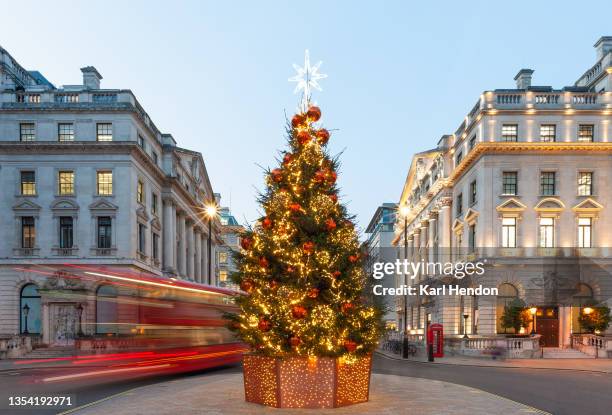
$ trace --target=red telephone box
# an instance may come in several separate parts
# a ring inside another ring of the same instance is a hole
[[[443,349],[444,345],[443,332],[443,328],[442,324],[434,323],[435,324],[430,324],[427,333],[427,343],[433,345],[433,357],[444,357],[444,351]]]

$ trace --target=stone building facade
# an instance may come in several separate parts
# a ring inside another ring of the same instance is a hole
[[[216,202],[201,153],[179,147],[172,135],[160,132],[131,91],[122,89],[101,89],[100,82],[102,77],[93,66],[82,68],[83,85],[67,85],[57,88],[36,71],[27,71],[5,50],[0,47],[0,215],[0,228],[4,232],[0,242],[0,334],[6,337],[26,332],[40,335],[45,344],[69,343],[74,336],[75,324],[96,331],[95,297],[106,288],[100,282],[67,279],[64,264],[74,264],[162,278],[179,278],[205,284],[218,284],[217,275],[208,273],[208,225],[203,213],[204,204]],[[220,242],[220,222],[214,218],[212,256]],[[49,293],[59,286],[73,292],[73,296],[53,297]],[[29,310],[27,327],[24,318],[24,306]]]
[[[587,304],[609,302],[612,295],[612,212],[612,195],[609,184],[612,180],[612,37],[603,37],[595,44],[597,60],[573,85],[561,89],[531,85],[533,70],[523,69],[515,76],[516,88],[484,91],[456,131],[441,138],[434,149],[414,155],[400,199],[400,206],[407,207],[408,238],[404,241],[404,220],[397,221],[395,244],[403,248],[406,243],[409,261],[486,261],[486,273],[481,277],[458,281],[463,287],[498,287],[498,296],[413,296],[409,297],[407,330],[415,335],[423,332],[428,322],[443,323],[445,336],[495,337],[509,333],[499,322],[505,305],[517,297],[538,310],[529,328],[542,336],[541,345],[553,347],[571,347],[573,337],[582,331],[577,318]],[[423,273],[409,284],[440,284],[440,276]],[[403,309],[403,299],[398,299],[398,309]]]
[[[241,235],[245,231],[245,227],[241,225],[232,214],[229,207],[221,207],[219,214],[221,225],[221,238],[224,242],[219,247],[218,253],[219,281],[219,286],[235,289],[239,288],[229,280],[229,276],[238,270],[237,265],[234,259],[234,254],[241,251],[240,242]]]

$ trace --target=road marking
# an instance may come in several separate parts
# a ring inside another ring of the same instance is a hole
[[[91,407],[109,400],[123,396],[130,395],[139,389],[143,388],[150,385],[144,385],[123,391],[95,401],[84,405],[79,406],[57,414],[58,415],[66,415],[71,414],[84,409]]]

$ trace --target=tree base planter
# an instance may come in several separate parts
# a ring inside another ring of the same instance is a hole
[[[368,401],[371,370],[371,356],[360,357],[354,362],[347,362],[341,359],[324,357],[310,359],[303,357],[278,358],[247,354],[244,358],[244,384],[246,401],[278,408],[334,408]]]

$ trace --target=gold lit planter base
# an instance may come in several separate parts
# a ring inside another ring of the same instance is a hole
[[[350,362],[339,358],[322,357],[318,358],[293,357],[285,358],[278,358],[246,354],[243,359],[245,396],[246,401],[279,408],[331,408],[345,406],[368,401],[371,370],[371,356],[362,357]]]

